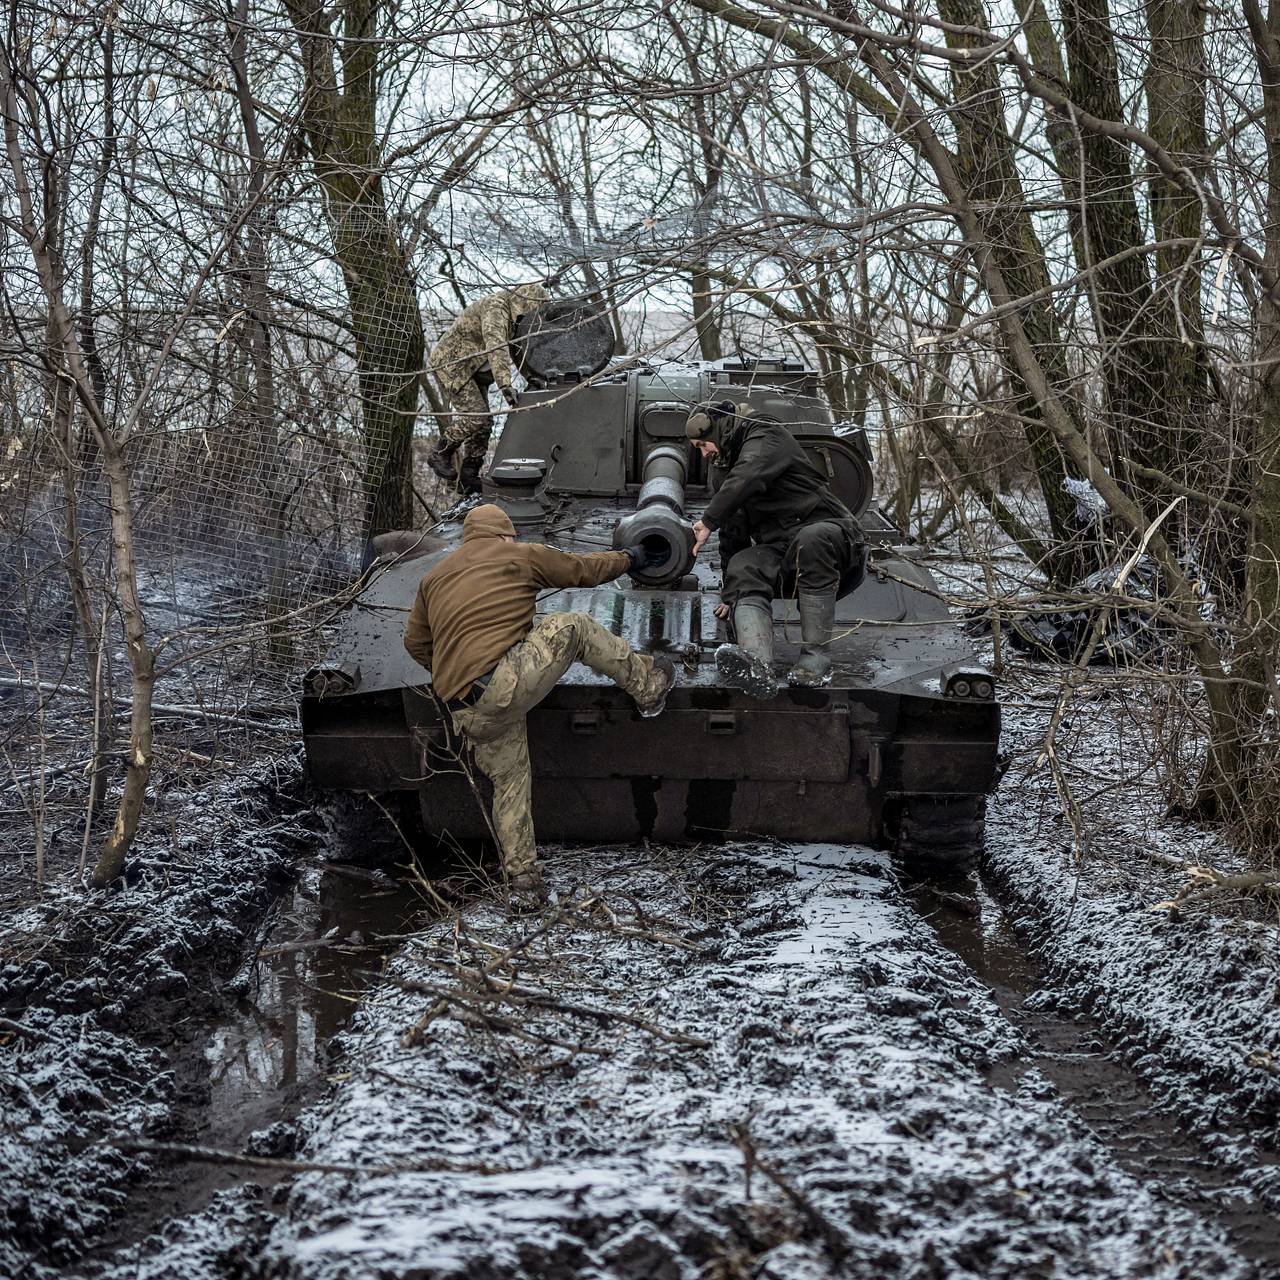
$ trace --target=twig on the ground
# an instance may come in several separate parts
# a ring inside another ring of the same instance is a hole
[[[619,1022],[638,1028],[663,1041],[688,1047],[707,1048],[712,1042],[682,1031],[665,1028],[650,1020],[625,1011],[566,1001],[546,992],[512,982],[500,987],[475,985],[472,989],[465,986],[452,991],[436,985],[393,976],[392,981],[405,990],[455,1002],[480,1001],[499,1002],[588,1018],[602,1025]],[[463,978],[480,979],[481,972],[460,967],[453,971]]]
[[[0,1015],[0,1031],[7,1031],[37,1042],[44,1043],[50,1042],[52,1038],[42,1031],[6,1017]]]
[[[838,1271],[843,1271],[843,1262],[849,1251],[849,1245],[838,1229],[817,1207],[812,1200],[791,1183],[778,1168],[761,1157],[746,1123],[735,1123],[730,1126],[730,1132],[743,1157],[749,1191],[751,1171],[758,1169],[786,1198],[821,1240],[828,1254]]]

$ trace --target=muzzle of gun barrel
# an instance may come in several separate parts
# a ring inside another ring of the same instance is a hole
[[[673,585],[692,569],[694,536],[691,524],[684,516],[685,486],[688,468],[688,447],[664,443],[652,449],[645,459],[642,485],[637,497],[636,510],[622,519],[614,529],[613,546],[619,548],[640,545],[663,558],[657,564],[636,571],[631,575],[637,585],[656,588]]]

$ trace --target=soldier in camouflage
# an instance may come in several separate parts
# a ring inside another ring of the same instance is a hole
[[[582,662],[623,688],[634,700],[642,717],[659,715],[677,675],[669,658],[635,653],[626,642],[581,612],[534,615],[539,594],[549,588],[596,585],[659,562],[666,556],[639,546],[576,556],[545,545],[517,541],[511,520],[498,505],[476,505],[464,518],[462,546],[437,563],[422,579],[406,628],[405,649],[431,673],[432,688],[473,750],[476,763],[493,784],[492,822],[514,906],[536,906],[546,895],[538,863],[531,807],[531,770],[525,720],[574,662]]]
[[[440,419],[440,442],[426,459],[434,472],[466,493],[480,492],[479,477],[492,429],[488,398],[489,388],[496,384],[509,407],[515,408],[518,399],[512,385],[512,364],[509,347],[518,318],[534,310],[550,296],[540,284],[526,284],[489,295],[466,307],[432,348],[427,362],[452,412]]]

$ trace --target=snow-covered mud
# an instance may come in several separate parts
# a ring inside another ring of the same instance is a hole
[[[1068,765],[1068,781],[1088,819],[1086,848],[1077,851],[1046,770],[1035,768],[1056,691],[1031,685],[1017,714],[1007,717],[1003,745],[1013,762],[1004,785],[989,803],[985,866],[987,881],[1041,967],[1042,1002],[1070,1017],[1084,1010],[1105,1034],[1114,1054],[1130,1065],[1160,1106],[1217,1157],[1242,1169],[1254,1196],[1280,1210],[1280,962],[1275,901],[1229,894],[1193,895],[1179,910],[1168,907],[1189,882],[1189,868],[1206,864],[1226,873],[1253,870],[1218,834],[1162,814],[1143,723],[1130,716],[1120,676],[1103,674],[1078,694],[1060,731],[1060,750]]]
[[[824,846],[563,850],[549,856],[558,902],[546,915],[512,919],[476,877],[436,887],[390,880],[413,833],[380,806],[306,796],[292,754],[161,788],[125,884],[105,896],[62,887],[4,909],[0,949],[0,1279],[372,1280],[382,1277],[729,1279],[739,1277],[1268,1277],[1280,1273],[1280,1010],[1275,922],[1256,902],[1219,897],[1175,912],[1152,909],[1179,893],[1188,861],[1239,869],[1220,840],[1160,815],[1140,736],[1105,672],[1078,694],[1059,732],[1063,758],[1090,828],[1086,857],[1079,858],[1046,771],[1034,768],[1055,690],[1038,675],[1008,693],[1006,782],[991,802],[983,879],[915,880],[881,852]]]
[[[921,915],[973,916],[974,888],[907,890],[885,855],[857,848],[807,847],[564,852],[551,860],[559,902],[547,916],[513,920],[486,898],[422,930],[396,954],[331,1047],[330,1092],[299,1114],[296,1141],[278,1145],[292,1166],[263,1166],[197,1213],[95,1262],[88,1272],[113,1277],[272,1277],[276,1280],[360,1280],[377,1277],[698,1277],[1257,1276],[1274,1273],[1277,1257],[1239,1224],[1262,1216],[1246,1205],[1233,1217],[1117,1151],[1089,1128],[1040,1063],[1022,1025]],[[263,1196],[252,1183],[264,1174],[291,1177]]]

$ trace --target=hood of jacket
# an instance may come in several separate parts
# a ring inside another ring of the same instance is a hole
[[[708,441],[716,444],[721,456],[716,461],[723,466],[731,455],[736,455],[751,416],[751,407],[748,403],[735,404],[729,400],[705,401],[694,406],[689,415],[686,426],[686,436],[692,441]]]
[[[463,542],[481,538],[515,537],[515,529],[507,513],[495,504],[483,504],[472,509],[466,516],[463,523]]]
[[[530,313],[543,303],[548,301],[550,296],[546,288],[539,284],[533,283],[518,286],[509,291],[509,304],[511,316],[513,321],[526,314]]]

